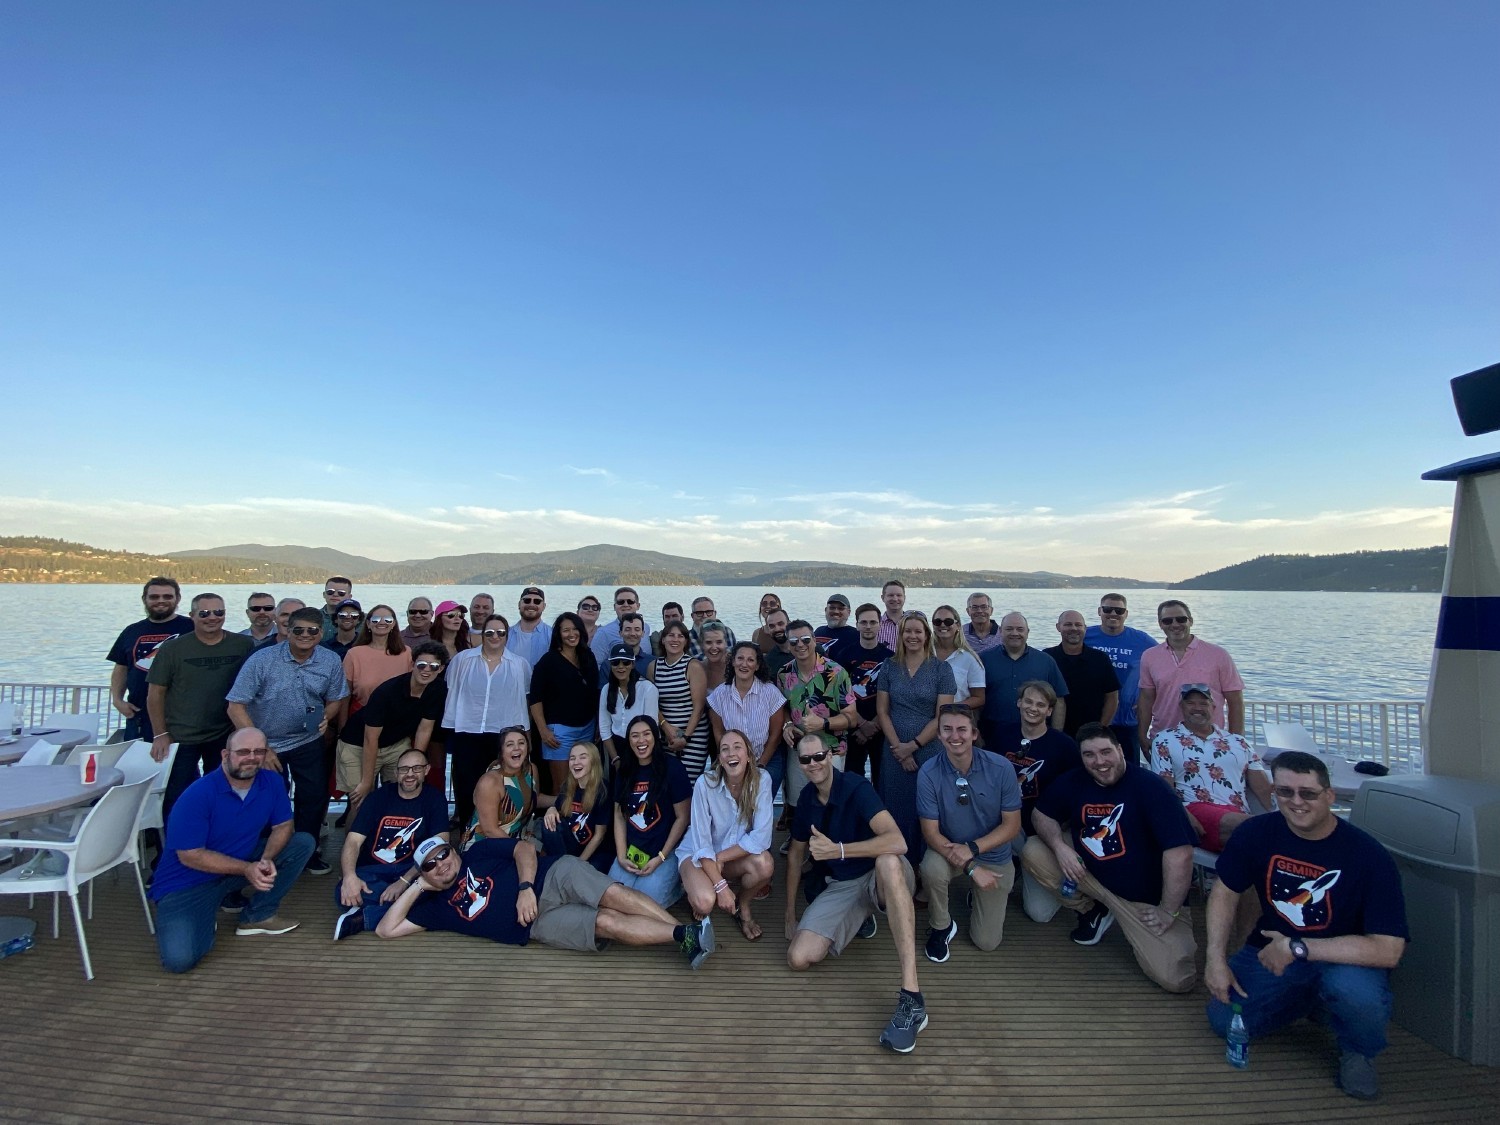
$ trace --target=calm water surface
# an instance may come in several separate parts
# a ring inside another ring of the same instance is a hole
[[[1247,684],[1247,697],[1265,699],[1364,700],[1421,699],[1426,692],[1439,599],[1437,594],[1188,592],[1198,636],[1229,648]],[[110,669],[104,657],[121,628],[143,616],[138,585],[0,585],[0,614],[10,623],[0,640],[0,682],[106,684]],[[1028,615],[1036,648],[1058,643],[1054,622],[1062,609],[1079,609],[1092,624],[1101,590],[991,590],[997,616],[1014,609]],[[745,587],[699,588],[654,587],[641,590],[647,620],[657,625],[662,603],[675,600],[685,605],[704,591],[713,597],[721,617],[746,639],[754,627],[761,589]],[[354,595],[367,610],[381,601],[395,606],[401,621],[409,598],[418,594],[467,602],[481,587],[355,586]],[[855,606],[866,600],[879,605],[878,589],[793,588],[776,591],[790,613],[821,625],[827,594],[843,591]],[[609,615],[613,590],[570,586],[550,589],[546,618],[573,607],[586,592],[597,595]],[[1156,636],[1154,607],[1169,591],[1128,591],[1132,625]],[[941,603],[962,608],[969,590],[913,589],[906,607],[930,612]],[[245,628],[244,608],[252,586],[214,587],[225,598],[233,628]],[[501,611],[513,619],[521,586],[488,587]],[[322,605],[321,586],[278,586],[269,592]],[[208,587],[184,586],[183,610],[189,598]]]

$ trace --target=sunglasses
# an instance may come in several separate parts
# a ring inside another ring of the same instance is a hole
[[[508,635],[507,630],[497,629],[484,629],[482,635],[487,638],[492,637],[504,637]]]
[[[305,626],[297,626],[289,629],[290,634],[298,637],[320,635],[323,633],[321,627]]]
[[[544,604],[543,598],[533,597],[520,598],[520,604],[525,605],[540,605]]]
[[[249,611],[255,613],[270,612],[274,612],[275,608],[274,604],[270,605],[252,605],[248,607]]]
[[[396,620],[392,617],[384,616],[376,616],[368,618],[369,624],[394,624]]]
[[[356,611],[341,611],[335,615],[337,619],[344,620],[358,620],[363,615]]]
[[[798,636],[800,637],[788,638],[788,645],[798,647],[814,643],[815,638],[813,636]]]
[[[1180,625],[1190,623],[1191,617],[1184,615],[1166,616],[1159,618],[1160,625]]]
[[[325,589],[324,593],[325,597],[336,597],[341,599],[346,598],[349,596],[350,591],[346,590],[342,591],[336,591],[332,589]]]
[[[814,763],[820,763],[826,760],[830,755],[830,751],[824,750],[807,755],[798,755],[798,762],[804,766]]]
[[[416,671],[439,670],[443,667],[442,662],[429,661],[416,661],[413,666]]]
[[[622,666],[631,665],[635,662],[629,658],[611,659],[610,662],[611,666]]]
[[[966,806],[970,803],[971,797],[971,789],[970,784],[966,778],[958,776],[955,780],[957,791],[957,801],[960,806]]]
[[[1311,802],[1317,800],[1326,790],[1320,788],[1315,790],[1301,789],[1296,789],[1289,787],[1279,786],[1273,788],[1272,792],[1278,801],[1289,801],[1295,798],[1305,802]]]
[[[616,599],[614,604],[618,606],[629,606],[638,604],[637,600],[633,599]]]
[[[1099,613],[1109,616],[1124,616],[1127,612],[1126,607],[1102,606],[1097,607]]]
[[[408,617],[417,616],[429,616],[433,612],[429,609],[413,609],[409,608],[406,612]]]
[[[939,618],[934,616],[931,623],[936,627],[951,627],[958,623],[956,618],[946,617]]]
[[[434,870],[437,865],[447,859],[451,854],[451,847],[444,846],[436,851],[433,855],[429,857],[420,864],[420,870],[424,873],[429,873]]]
[[[220,609],[218,610],[204,610],[196,611],[196,615],[199,619],[216,618],[224,618],[226,610]]]

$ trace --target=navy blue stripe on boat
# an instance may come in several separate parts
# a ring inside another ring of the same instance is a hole
[[[1444,596],[1441,603],[1435,646],[1440,649],[1500,651],[1500,597],[1468,597]]]

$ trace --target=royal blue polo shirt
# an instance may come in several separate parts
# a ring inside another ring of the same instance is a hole
[[[220,767],[192,784],[174,804],[166,831],[164,851],[151,887],[151,898],[158,902],[169,894],[221,878],[221,876],[187,867],[178,857],[179,850],[207,849],[246,861],[254,855],[266,830],[294,818],[282,776],[266,768],[257,772],[248,791],[241,797]]]

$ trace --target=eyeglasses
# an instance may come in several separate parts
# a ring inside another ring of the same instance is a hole
[[[520,599],[520,604],[525,605],[540,605],[544,604],[544,599],[537,597],[524,597]]]
[[[424,873],[429,873],[434,870],[437,865],[447,859],[451,854],[451,847],[444,846],[440,848],[432,855],[425,860],[420,865],[420,870]]]
[[[692,611],[692,616],[695,618],[711,618],[715,611],[711,609],[705,610],[698,610],[696,609]]]
[[[248,607],[250,612],[274,612],[275,608],[274,604],[269,605],[252,605]]]
[[[788,645],[799,647],[811,644],[815,641],[814,637],[810,635],[801,636],[788,638]]]
[[[362,614],[356,611],[341,611],[335,615],[337,619],[344,620],[357,620],[361,618]]]
[[[820,763],[826,760],[830,756],[830,751],[825,750],[806,755],[798,755],[797,761],[804,766],[814,763]]]
[[[1295,798],[1305,802],[1315,801],[1325,793],[1327,789],[1321,788],[1313,790],[1299,789],[1283,786],[1277,786],[1271,790],[1278,801],[1289,801]]]
[[[426,764],[413,766],[397,766],[395,771],[398,775],[409,774],[425,774],[429,768]]]
[[[367,619],[370,624],[394,624],[396,620],[392,617],[384,616],[373,616]]]
[[[492,637],[507,637],[507,630],[497,629],[484,629],[482,635],[487,638]]]
[[[429,616],[433,612],[429,609],[413,609],[409,608],[406,612],[408,617],[419,616]]]
[[[1106,606],[1102,605],[1098,607],[1099,613],[1109,616],[1124,616],[1127,612],[1126,607]]]
[[[261,746],[257,747],[244,747],[233,749],[229,751],[231,757],[263,757],[269,750],[269,746]]]
[[[1184,615],[1166,616],[1158,618],[1161,625],[1180,625],[1190,623],[1191,617]]]
[[[443,667],[442,662],[431,661],[416,661],[413,666],[416,671],[439,670]]]
[[[322,627],[306,626],[297,626],[289,629],[290,634],[298,637],[318,635],[322,634]]]
[[[934,617],[931,623],[936,627],[950,627],[958,624],[957,619],[949,617],[938,618]]]
[[[332,589],[325,589],[324,593],[325,597],[336,597],[341,599],[348,598],[350,591],[348,590],[339,591]]]
[[[971,789],[970,784],[966,778],[958,776],[955,780],[957,791],[957,801],[960,806],[966,806],[970,803],[971,797]]]
[[[216,618],[224,618],[226,610],[220,609],[218,610],[204,610],[196,611],[196,615],[199,619]]]

